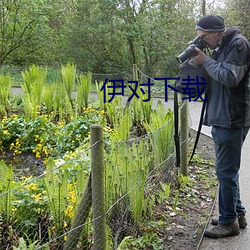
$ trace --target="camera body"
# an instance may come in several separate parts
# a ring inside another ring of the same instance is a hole
[[[179,63],[183,63],[185,61],[189,58],[194,56],[198,54],[195,50],[195,47],[199,48],[201,50],[206,49],[208,45],[201,37],[197,36],[183,52],[177,56],[177,59]]]

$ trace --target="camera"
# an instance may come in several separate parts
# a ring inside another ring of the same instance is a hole
[[[202,50],[206,48],[207,48],[207,44],[201,37],[197,36],[183,52],[176,57],[179,63],[182,63],[187,60],[187,59],[196,55],[198,55],[199,54],[195,51],[195,47],[200,48],[198,49]]]

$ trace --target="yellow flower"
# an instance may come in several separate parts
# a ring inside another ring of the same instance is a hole
[[[38,194],[34,195],[36,194],[32,195],[33,199],[34,197],[36,201],[40,201],[41,199],[41,193]]]
[[[36,152],[36,158],[41,158],[41,156],[39,152]]]
[[[76,203],[76,196],[74,194],[71,198],[72,203]]]
[[[37,185],[33,183],[30,183],[30,184],[26,186],[26,189],[29,191],[33,191],[37,190]]]
[[[9,135],[10,134],[8,130],[4,130],[3,133],[5,135]]]
[[[16,151],[15,149],[13,155],[17,155],[22,153],[22,151],[20,151],[16,149]]]
[[[10,148],[11,151],[15,145],[14,143],[11,143]]]
[[[46,157],[48,157],[48,155],[49,155],[46,147],[43,147],[43,150],[42,150]]]
[[[66,211],[64,211],[65,215],[70,216],[68,217],[72,218],[74,217],[73,206],[72,205],[68,205],[66,209]]]

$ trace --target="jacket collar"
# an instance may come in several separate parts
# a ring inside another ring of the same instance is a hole
[[[215,58],[218,57],[218,56],[221,52],[223,48],[224,47],[228,44],[229,40],[230,42],[232,38],[233,37],[237,35],[242,33],[241,32],[239,28],[236,26],[234,26],[232,27],[227,30],[226,30],[224,34],[219,42],[219,43],[218,47],[214,49],[213,53],[213,57]]]
[[[226,44],[227,44],[229,40],[231,40],[232,37],[241,33],[240,29],[236,26],[234,26],[225,31],[224,35],[222,36],[221,47],[222,47]]]

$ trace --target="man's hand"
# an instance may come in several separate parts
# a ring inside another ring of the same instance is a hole
[[[203,64],[203,63],[207,56],[198,48],[196,46],[195,49],[198,54],[197,56],[192,57],[196,62],[198,64]]]

